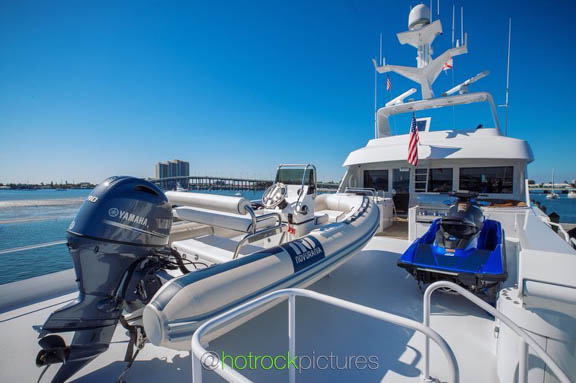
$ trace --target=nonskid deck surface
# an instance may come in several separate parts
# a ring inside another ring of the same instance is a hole
[[[317,302],[308,301],[304,298],[297,298],[296,348],[303,367],[316,363],[316,368],[303,370],[296,377],[301,381],[330,381],[348,379],[356,381],[421,381],[423,336],[412,331]],[[365,249],[332,274],[311,286],[312,290],[420,321],[422,317],[422,293],[413,279],[396,266],[396,261],[410,242],[386,237],[374,237]],[[432,327],[444,336],[456,354],[462,381],[471,382],[497,381],[495,369],[493,323],[492,318],[459,297],[439,293],[433,297]],[[32,325],[41,325],[49,314],[64,302],[74,298],[74,293],[54,299],[38,303],[0,315],[0,337],[3,349],[0,365],[4,382],[35,381],[41,372],[33,363],[39,346]],[[288,349],[287,330],[287,305],[283,303],[212,342],[208,349],[221,355],[268,356],[285,355]],[[189,382],[191,378],[190,354],[157,347],[147,343],[126,377],[128,382]],[[92,382],[115,381],[125,367],[123,360],[128,339],[123,328],[118,326],[110,349],[78,373],[71,381],[80,382]],[[259,381],[287,381],[287,371],[245,369],[243,373],[249,378]],[[431,370],[434,377],[447,380],[446,363],[440,352],[432,345]],[[204,371],[204,381],[214,382],[222,380],[212,372]],[[42,381],[47,383],[58,367],[52,366]],[[362,356],[366,358],[367,363],[358,362]]]

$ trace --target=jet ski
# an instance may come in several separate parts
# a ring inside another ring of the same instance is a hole
[[[454,282],[477,294],[486,293],[490,301],[494,301],[497,292],[501,283],[507,279],[504,234],[500,222],[494,220],[486,219],[481,208],[477,204],[477,193],[467,192],[456,192],[449,194],[458,200],[450,207],[446,216],[435,220],[425,234],[414,241],[397,262],[398,266],[407,270],[419,283],[424,284],[432,283],[441,280],[446,280]]]

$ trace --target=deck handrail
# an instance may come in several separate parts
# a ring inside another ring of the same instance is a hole
[[[557,227],[564,237],[565,241],[570,245],[575,248],[576,248],[576,239],[570,236],[566,230],[565,230],[561,224],[552,221],[547,217],[540,216],[539,218],[546,224]]]
[[[207,321],[196,330],[191,341],[193,382],[198,383],[202,382],[203,357],[207,355],[217,357],[206,350],[202,344],[201,339],[212,330],[233,321],[242,315],[252,311],[274,300],[287,297],[289,302],[288,313],[288,327],[289,349],[290,355],[296,356],[295,310],[296,296],[300,296],[319,301],[391,323],[410,329],[421,332],[425,335],[427,340],[431,338],[440,348],[448,362],[449,382],[459,382],[459,372],[455,355],[445,340],[438,333],[422,323],[400,316],[351,302],[305,289],[290,288],[275,291],[236,307]],[[247,378],[229,366],[222,360],[216,360],[217,364],[223,368],[214,368],[215,364],[212,364],[210,369],[229,382],[251,382]],[[294,367],[289,367],[289,383],[295,383],[296,371]]]
[[[564,383],[570,383],[570,379],[546,351],[525,331],[517,325],[508,317],[480,298],[464,288],[452,282],[446,281],[439,281],[431,284],[425,291],[423,299],[423,325],[430,328],[430,302],[432,293],[438,289],[443,288],[447,288],[456,292],[496,318],[497,318],[521,338],[522,342],[521,346],[522,352],[520,356],[518,380],[519,383],[525,383],[527,380],[528,364],[527,366],[528,348],[529,345],[550,369],[559,380]],[[429,340],[426,336],[424,352],[424,378],[429,380]]]

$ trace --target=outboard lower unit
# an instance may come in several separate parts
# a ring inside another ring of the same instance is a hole
[[[68,230],[67,243],[74,265],[80,295],[74,302],[52,313],[43,326],[39,343],[42,349],[37,356],[36,362],[38,366],[63,363],[51,382],[64,382],[100,354],[107,350],[115,329],[124,312],[132,312],[142,308],[162,285],[157,273],[167,266],[166,251],[172,220],[171,206],[163,192],[156,186],[146,181],[130,177],[111,177],[96,187],[84,202]],[[75,332],[70,346],[59,336],[52,333]]]

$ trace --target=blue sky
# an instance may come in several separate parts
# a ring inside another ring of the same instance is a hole
[[[389,63],[414,66],[415,49],[397,44],[395,33],[406,30],[408,10],[417,1],[252,1],[248,2],[140,1],[55,1],[0,0],[0,182],[82,180],[97,182],[112,174],[153,176],[155,161],[177,158],[190,161],[192,174],[271,178],[278,162],[311,162],[317,165],[321,180],[338,180],[344,172],[341,166],[348,152],[363,146],[373,135],[373,69],[370,59],[378,54],[378,34],[383,33],[384,53]],[[513,16],[510,135],[530,141],[537,160],[529,167],[530,178],[548,180],[554,166],[558,180],[576,178],[576,140],[571,99],[575,86],[576,34],[569,32],[576,5],[573,1],[461,1],[439,1],[445,34],[434,45],[437,54],[450,46],[451,4],[465,5],[465,29],[469,34],[469,54],[455,58],[455,77],[458,82],[488,68],[492,74],[471,89],[492,91],[498,103],[504,102],[507,17]],[[410,82],[392,74],[393,92],[381,95],[380,102],[413,86]],[[451,86],[451,76],[441,76],[434,86],[438,94]]]

